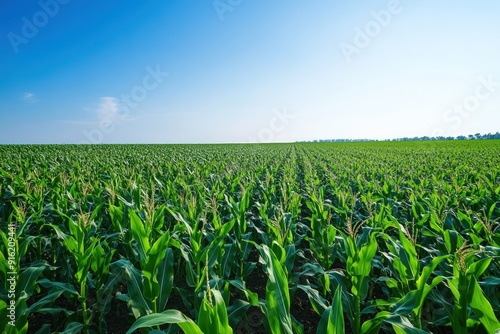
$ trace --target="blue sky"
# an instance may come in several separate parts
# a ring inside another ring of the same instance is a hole
[[[301,0],[202,0],[100,1],[62,0],[16,1],[0,0],[0,143],[185,143],[294,141],[333,138],[369,138],[378,139],[430,135],[454,135],[500,131],[500,19],[500,3],[494,0],[441,2],[418,0],[363,1]]]

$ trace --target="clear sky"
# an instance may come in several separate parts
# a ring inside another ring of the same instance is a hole
[[[381,139],[411,136],[454,135],[500,131],[500,2],[496,0],[467,1],[395,0],[386,1],[370,0],[160,0],[142,1],[64,0],[19,1],[0,0],[0,143],[187,143],[292,141],[340,138],[366,138]]]

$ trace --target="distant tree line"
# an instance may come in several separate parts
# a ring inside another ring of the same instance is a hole
[[[474,134],[471,134],[467,136],[461,135],[456,137],[450,136],[444,136],[428,137],[428,136],[408,138],[409,137],[394,139],[391,141],[415,141],[422,140],[420,141],[429,140],[472,140],[495,139],[500,139],[500,132],[496,132],[495,134],[490,133],[486,134],[482,134],[478,133]]]
[[[442,140],[475,140],[496,139],[500,139],[500,132],[496,132],[495,134],[490,133],[486,134],[482,134],[478,133],[474,134],[471,134],[467,136],[461,135],[456,137],[450,136],[437,136],[431,137],[427,136],[417,137],[406,137],[393,139],[389,139],[389,141],[419,141]],[[380,140],[366,139],[322,139],[318,140],[311,141],[314,142],[359,142],[378,141]]]

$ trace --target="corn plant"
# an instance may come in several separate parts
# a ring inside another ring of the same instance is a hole
[[[171,241],[171,236],[169,232],[166,232],[153,242],[151,243],[145,228],[144,223],[134,211],[129,211],[130,222],[133,238],[136,244],[135,248],[138,254],[140,263],[140,270],[134,267],[132,263],[123,259],[118,261],[116,265],[122,269],[128,283],[129,291],[128,295],[120,295],[116,298],[126,301],[129,305],[136,318],[151,313],[157,313],[163,310],[167,302],[172,289],[173,275],[173,251],[167,246],[176,245],[175,241]]]
[[[344,239],[344,250],[347,258],[346,265],[346,271],[349,277],[351,285],[352,301],[353,310],[352,315],[352,328],[354,333],[361,333],[361,304],[368,295],[370,275],[372,268],[372,262],[377,250],[377,246],[376,233],[372,233],[368,235],[364,233],[358,237],[358,232],[360,228],[361,224],[353,225],[349,221],[347,234],[342,232]]]
[[[470,327],[477,327],[480,323],[488,333],[494,333],[500,329],[500,323],[496,317],[493,308],[481,289],[477,280],[488,268],[493,258],[488,257],[480,259],[476,257],[477,253],[466,241],[462,241],[462,243],[455,253],[453,264],[453,277],[448,280],[449,285],[454,297],[454,306],[451,321],[454,332],[459,333],[468,333]]]
[[[266,245],[260,246],[254,243],[254,246],[258,249],[265,264],[265,270],[268,276],[268,281],[266,285],[266,295],[265,302],[262,306],[266,315],[266,323],[271,333],[294,333],[294,326],[292,322],[292,317],[290,313],[290,294],[288,288],[288,278],[283,263],[285,259],[284,251],[279,244],[275,244],[279,253],[278,257],[273,250]]]
[[[92,256],[94,249],[99,242],[99,239],[91,235],[90,215],[79,215],[77,222],[69,217],[62,215],[66,218],[68,225],[69,235],[65,233],[56,225],[51,225],[56,233],[58,238],[74,259],[75,270],[74,275],[75,283],[78,293],[78,300],[81,304],[82,309],[81,313],[83,329],[86,333],[88,331],[92,315],[90,311],[87,307],[88,288],[87,283],[89,271],[91,266]]]

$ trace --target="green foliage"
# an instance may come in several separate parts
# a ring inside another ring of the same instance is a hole
[[[226,333],[257,330],[272,333],[383,333],[423,333],[427,332],[494,333],[500,329],[500,279],[500,141],[477,141],[239,145],[46,145],[0,146],[0,333],[54,332],[67,333],[112,333],[106,321],[117,316],[130,333]],[[16,272],[15,327],[6,323],[10,298],[9,272]],[[34,329],[34,319],[50,319],[42,326]],[[305,311],[309,318],[317,316],[317,323],[304,322]],[[9,235],[9,226],[15,226],[13,235]]]

